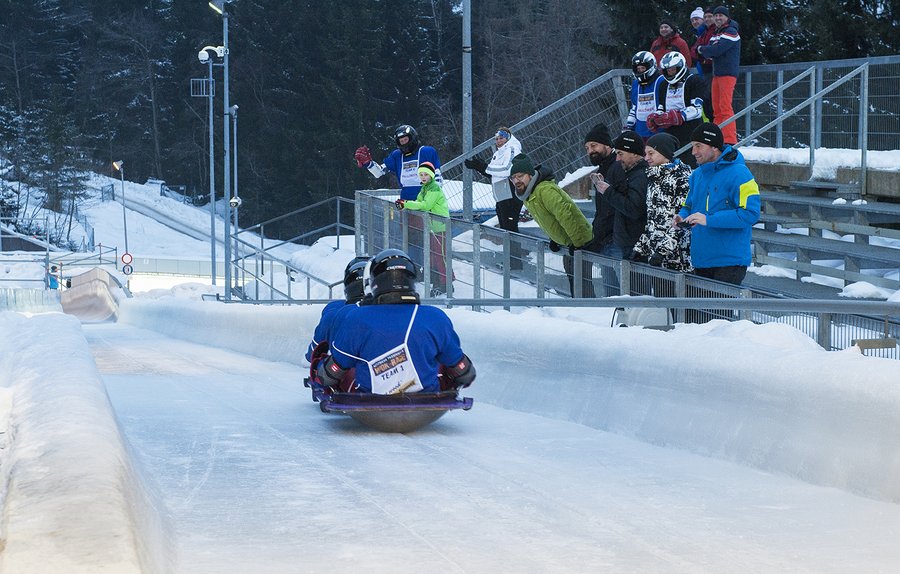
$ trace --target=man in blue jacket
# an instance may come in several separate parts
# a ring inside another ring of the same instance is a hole
[[[691,228],[691,260],[696,275],[740,286],[751,262],[751,231],[760,214],[759,189],[740,152],[724,143],[722,132],[714,123],[703,123],[692,134],[692,152],[699,166],[690,176],[690,190],[680,211],[673,219],[673,225],[686,224]]]

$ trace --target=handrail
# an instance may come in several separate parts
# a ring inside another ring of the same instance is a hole
[[[803,79],[812,75],[815,73],[815,67],[810,67],[803,72],[780,87],[774,90],[750,106],[742,110],[720,124],[718,124],[720,128],[734,122],[738,119],[747,115],[759,106],[798,83]],[[674,154],[675,158],[691,148],[692,144],[689,143],[678,149]],[[782,114],[781,119],[774,121],[773,124],[776,123],[789,116],[786,114]],[[748,135],[743,141],[750,139]],[[739,141],[737,145],[741,145]]]

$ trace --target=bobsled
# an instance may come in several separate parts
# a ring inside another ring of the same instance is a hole
[[[338,392],[330,394],[321,393],[313,395],[318,400],[322,413],[345,413],[361,424],[379,431],[403,433],[415,430],[434,422],[450,410],[468,410],[472,408],[473,398],[461,398],[456,391],[400,393],[387,395],[368,393],[346,393]]]

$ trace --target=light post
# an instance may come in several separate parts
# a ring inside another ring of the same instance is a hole
[[[211,285],[216,286],[216,245],[217,241],[215,227],[216,211],[214,153],[214,94],[213,60],[210,56],[210,51],[220,58],[224,57],[225,48],[221,46],[206,46],[198,52],[199,63],[208,65],[208,77],[205,89],[194,90],[192,84],[192,95],[201,96],[206,95],[208,102],[208,115],[209,180],[210,210],[211,266]]]
[[[234,256],[235,260],[240,259],[240,255],[238,235],[240,231],[239,224],[239,209],[241,202],[238,191],[238,173],[237,150],[238,134],[237,129],[238,109],[238,105],[231,106],[230,111],[233,126],[233,153],[234,157],[233,166],[233,195],[229,203],[234,209]],[[233,277],[236,286],[238,278]]]
[[[115,170],[119,171],[121,179],[121,189],[123,212],[124,244],[125,246],[125,254],[129,254],[128,244],[127,223],[125,201],[124,173],[123,160],[113,161],[113,166]]]
[[[228,20],[229,16],[225,6],[232,0],[211,0],[208,5],[223,17],[223,46],[224,50],[223,61],[223,81],[224,87],[223,91],[224,129],[224,172],[223,189],[225,198],[231,197],[230,168],[230,124],[228,116],[230,112],[229,95],[229,77]],[[224,242],[225,256],[225,286],[224,293],[226,301],[231,299],[231,231],[230,227],[231,213],[231,206],[229,202],[225,219]]]

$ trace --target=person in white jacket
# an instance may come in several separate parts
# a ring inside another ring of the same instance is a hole
[[[509,180],[511,163],[514,157],[522,152],[522,145],[509,128],[504,126],[499,128],[495,134],[495,150],[489,163],[485,162],[476,156],[465,160],[463,165],[482,175],[491,179],[492,189],[496,204],[496,212],[500,228],[510,232],[518,233],[519,216],[523,205],[514,192],[514,188]],[[511,269],[522,269],[522,251],[518,243],[514,242],[511,246]]]

